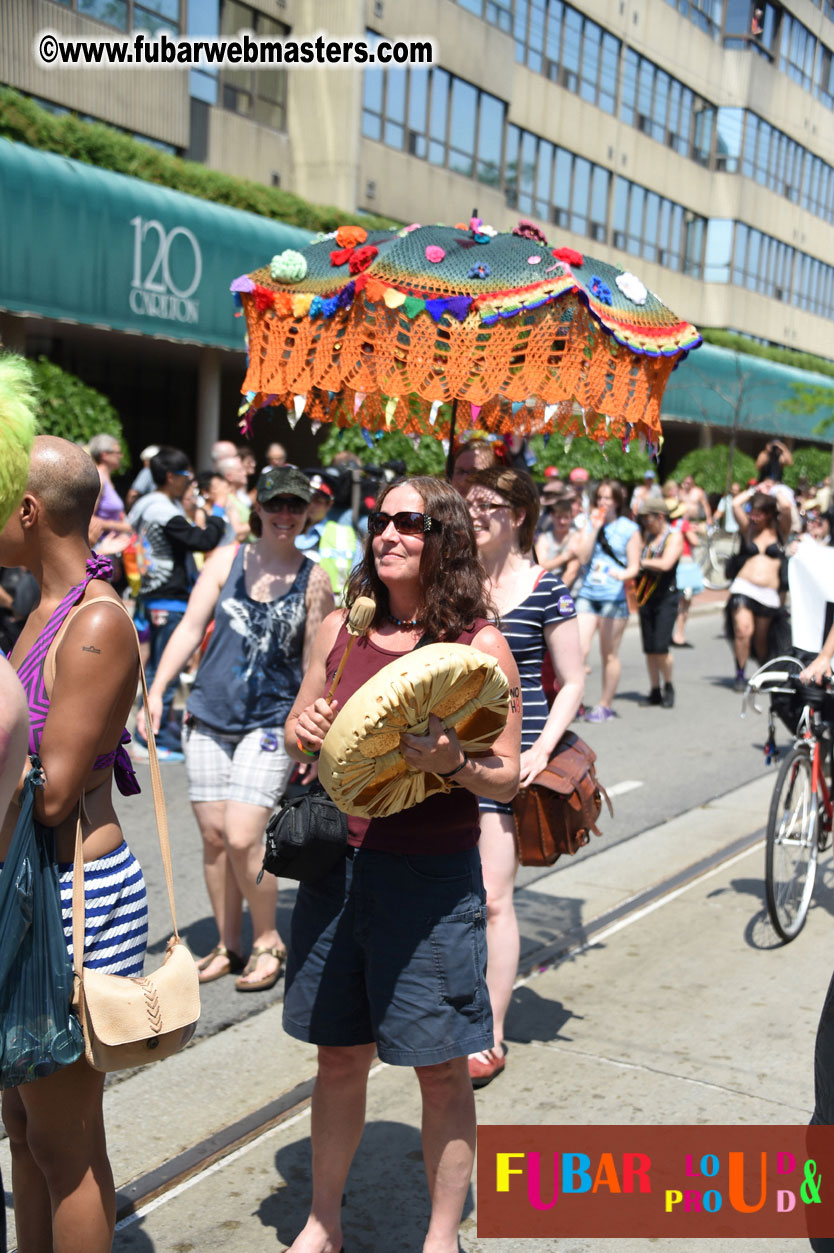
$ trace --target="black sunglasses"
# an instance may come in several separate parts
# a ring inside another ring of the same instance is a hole
[[[376,511],[369,514],[368,521],[369,532],[374,536],[381,536],[392,521],[395,528],[399,534],[414,536],[442,529],[440,522],[426,514],[412,511],[402,511],[393,515],[380,511]]]
[[[277,496],[268,501],[261,502],[262,509],[269,513],[277,513],[282,510],[286,510],[295,515],[299,515],[305,512],[308,506],[306,502],[300,498],[287,496]]]

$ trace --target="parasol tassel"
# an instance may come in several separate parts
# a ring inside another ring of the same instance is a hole
[[[367,634],[373,622],[376,611],[376,604],[371,597],[358,597],[349,610],[346,626],[350,638],[340,661],[331,686],[325,698],[329,704],[332,700],[356,638]]]
[[[429,422],[432,427],[435,424],[442,401],[440,400],[433,400],[429,417]]]
[[[354,395],[353,407],[354,411],[354,416],[356,416],[366,397],[366,394],[362,392],[356,392]]]

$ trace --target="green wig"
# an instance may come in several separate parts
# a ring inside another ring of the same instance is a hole
[[[25,358],[10,354],[0,354],[0,531],[4,528],[24,492],[28,478],[31,450],[36,430],[36,415],[37,396],[31,369]]]

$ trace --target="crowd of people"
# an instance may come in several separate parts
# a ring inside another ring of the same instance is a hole
[[[518,867],[511,800],[544,769],[571,722],[614,720],[622,638],[631,613],[638,615],[648,675],[646,705],[669,709],[675,702],[672,648],[686,646],[686,616],[699,587],[699,550],[716,518],[739,537],[727,608],[738,680],[752,655],[763,661],[785,604],[786,569],[793,544],[826,540],[811,524],[822,497],[792,499],[772,476],[716,502],[689,476],[659,485],[653,469],[632,492],[612,477],[593,482],[582,467],[533,479],[520,446],[474,439],[458,447],[450,480],[390,474],[365,501],[359,459],[343,453],[334,465],[303,471],[274,442],[260,471],[250,449],[219,440],[209,469],[195,475],[184,450],[150,445],[123,502],[116,487],[122,446],[104,433],[85,451],[61,439],[30,436],[18,480],[0,493],[0,566],[29,573],[28,601],[11,586],[0,606],[13,620],[0,681],[10,726],[0,739],[1,859],[8,847],[24,772],[23,727],[48,779],[36,800],[37,819],[55,830],[67,944],[71,951],[71,865],[76,821],[81,815],[88,904],[84,963],[121,974],[141,973],[147,936],[147,907],[141,870],[124,841],[111,796],[112,781],[127,796],[138,787],[126,749],[139,672],[135,640],[119,594],[132,597],[150,686],[149,711],[163,761],[184,761],[218,942],[197,960],[201,983],[233,976],[240,993],[264,992],[285,975],[284,1028],[319,1049],[312,1118],[313,1192],[310,1213],[291,1253],[338,1253],[344,1183],[363,1129],[366,1082],[373,1057],[415,1070],[421,1091],[423,1148],[431,1204],[426,1253],[453,1253],[475,1154],[475,1090],[506,1069],[505,1022],[520,955],[512,892]],[[386,664],[431,642],[470,643],[498,663],[511,691],[507,724],[489,749],[475,755],[434,715],[424,735],[401,735],[400,750],[408,767],[447,779],[449,787],[391,818],[349,818],[348,853],[322,880],[300,886],[286,939],[276,929],[277,880],[260,876],[265,825],[293,774],[302,785],[315,779],[317,755],[339,708]],[[102,1116],[103,1077],[81,1060],[47,1078],[5,1092],[2,1107],[14,1164],[13,1190],[20,1248],[107,1250],[112,1240],[115,1202]],[[374,600],[374,618],[342,667],[350,608],[363,596]],[[600,691],[594,704],[584,698],[594,636],[599,639]],[[761,473],[778,476],[791,455],[776,442],[765,450]],[[131,755],[143,760],[150,728],[139,710]],[[251,950],[242,949],[244,905],[253,924]],[[1,420],[9,398],[0,394],[0,443],[15,444]],[[26,370],[18,366],[10,391],[27,392]],[[336,700],[326,694],[337,669],[341,678]],[[185,686],[184,712],[173,698]]]

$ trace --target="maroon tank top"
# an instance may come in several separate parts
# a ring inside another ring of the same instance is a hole
[[[480,835],[478,801],[476,796],[463,787],[454,786],[449,794],[438,793],[415,806],[387,817],[370,819],[348,816],[349,842],[352,846],[400,854],[424,855],[456,852],[474,847]],[[358,689],[386,665],[404,654],[386,650],[364,637],[356,640],[339,683],[336,695],[341,709]],[[327,659],[327,683],[331,683],[349,638],[347,631],[343,624]],[[489,624],[486,619],[478,619],[472,628],[465,631],[453,642],[470,644],[477,633]]]

